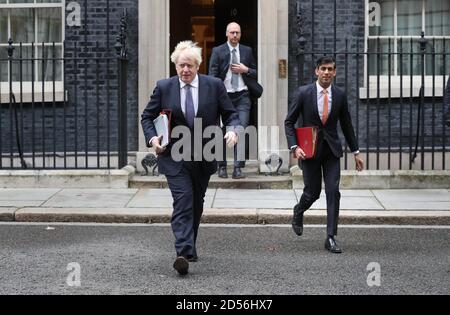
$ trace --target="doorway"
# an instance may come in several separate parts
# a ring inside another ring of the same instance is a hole
[[[170,52],[173,52],[174,48],[180,41],[187,40],[191,40],[198,43],[203,49],[203,62],[200,68],[199,73],[207,75],[211,56],[213,48],[226,42],[226,27],[231,22],[236,22],[242,26],[242,36],[241,43],[248,46],[252,47],[256,60],[258,56],[258,0],[170,0]],[[258,126],[258,107],[255,100],[254,102],[251,114],[250,125]],[[175,77],[176,73],[174,65],[170,64],[170,75]]]
[[[203,63],[199,72],[202,74],[208,74],[208,70],[212,49],[226,41],[226,26],[231,22],[236,22],[241,25],[243,33],[241,43],[252,47],[256,58],[257,58],[258,32],[257,10],[258,0],[170,0],[170,51],[172,52],[177,44],[181,41],[186,40],[191,40],[198,43],[203,49]],[[175,67],[171,64],[171,76],[176,75]]]

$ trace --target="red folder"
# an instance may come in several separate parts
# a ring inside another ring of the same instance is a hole
[[[304,128],[298,128],[296,129],[297,137],[297,143],[300,148],[304,151],[306,156],[305,158],[308,159],[314,158],[316,154],[317,148],[318,128],[316,127],[306,127]]]

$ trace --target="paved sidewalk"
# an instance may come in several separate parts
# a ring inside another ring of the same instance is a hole
[[[169,223],[172,211],[172,199],[169,190],[165,189],[0,189],[0,221],[37,222],[88,222],[111,223]],[[340,224],[395,224],[450,225],[450,190],[342,190]],[[292,209],[301,196],[302,190],[243,190],[209,189],[205,199],[204,223],[254,224],[289,224],[292,216]],[[324,194],[305,215],[305,224],[326,224],[326,200]]]

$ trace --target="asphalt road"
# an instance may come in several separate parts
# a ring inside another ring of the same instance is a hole
[[[345,253],[334,256],[323,249],[325,227],[306,227],[304,236],[298,239],[287,226],[202,226],[198,245],[200,258],[199,263],[191,264],[190,273],[186,278],[180,278],[172,268],[174,258],[173,237],[169,226],[118,225],[54,225],[0,224],[0,294],[128,294],[171,295],[298,295],[309,294],[450,294],[450,227],[399,228],[361,227],[341,227],[338,240]]]

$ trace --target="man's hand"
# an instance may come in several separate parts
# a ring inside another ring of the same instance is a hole
[[[228,131],[230,132],[227,132],[224,138],[226,141],[227,146],[231,149],[231,148],[235,147],[238,142],[238,138],[237,134],[233,131]]]
[[[241,63],[239,64],[232,64],[231,67],[231,71],[236,74],[247,74],[249,72],[249,68],[243,64]]]
[[[364,162],[362,158],[361,158],[359,154],[357,154],[356,156],[355,154],[355,159],[356,169],[359,173],[360,172],[364,170]]]
[[[151,144],[153,148],[154,148],[157,155],[160,155],[164,153],[166,149],[162,147],[161,146],[161,141],[163,140],[163,136],[158,137],[160,138],[155,138],[152,142]]]
[[[295,150],[294,155],[295,158],[300,160],[304,160],[306,159],[306,155],[304,151],[299,147],[298,146]]]

